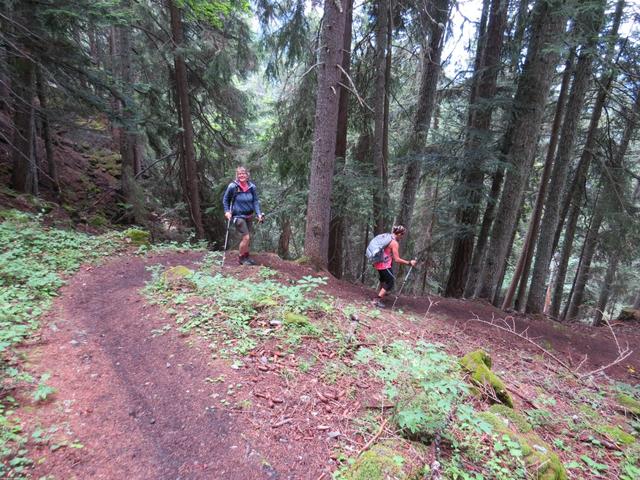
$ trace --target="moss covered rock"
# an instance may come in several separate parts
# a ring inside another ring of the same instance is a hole
[[[611,425],[600,425],[595,428],[597,432],[611,440],[615,443],[619,445],[628,445],[633,444],[636,440],[634,436],[626,432],[617,426]]]
[[[461,366],[470,374],[472,382],[482,388],[491,388],[494,392],[496,397],[500,402],[509,407],[513,408],[513,402],[502,380],[491,370],[492,362],[490,356],[482,350],[477,350],[466,355],[460,360]]]
[[[405,464],[405,459],[402,455],[402,451],[389,442],[384,444],[375,445],[361,455],[351,467],[345,472],[344,476],[345,480],[385,480],[390,479],[407,480],[419,478],[418,473],[413,471],[409,466]]]
[[[622,394],[617,395],[616,400],[622,409],[629,413],[635,417],[640,418],[640,402],[631,396],[626,394]]]
[[[193,289],[197,286],[195,284],[190,278],[194,272],[190,269],[182,265],[178,265],[165,270],[162,275],[162,280],[167,288],[176,289],[186,288]]]
[[[533,429],[527,420],[526,417],[513,409],[504,405],[496,404],[489,409],[490,412],[494,413],[506,421],[511,428],[521,433],[530,433]]]
[[[146,231],[139,229],[131,228],[123,232],[123,236],[125,240],[133,245],[140,246],[145,245],[149,245],[150,241],[150,233]]]
[[[491,425],[494,432],[500,436],[505,435],[520,446],[524,461],[531,478],[538,480],[568,480],[568,476],[565,468],[558,456],[547,443],[531,430],[524,417],[518,418],[514,411],[506,408],[498,409],[492,407],[494,411],[489,411],[479,414],[481,418]],[[520,431],[519,426],[524,426],[526,432]]]

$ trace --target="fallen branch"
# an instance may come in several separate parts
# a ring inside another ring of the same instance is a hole
[[[577,379],[581,377],[568,365],[553,354],[530,338],[527,333],[528,327],[521,332],[517,331],[513,317],[506,317],[505,319],[499,319],[505,326],[500,325],[496,323],[494,318],[490,321],[480,319],[477,314],[473,314],[474,318],[469,319],[469,321],[473,321],[485,324],[514,335],[526,341],[541,351],[568,371],[573,376]],[[511,318],[511,324],[506,320]]]
[[[388,422],[390,417],[386,417],[388,418],[385,418],[376,434],[358,451],[355,458],[357,458],[363,453],[369,449],[372,445],[380,436],[384,430]]]

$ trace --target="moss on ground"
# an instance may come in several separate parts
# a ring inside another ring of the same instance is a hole
[[[628,433],[623,430],[618,426],[612,425],[600,425],[595,428],[596,432],[600,433],[610,439],[615,443],[619,445],[628,445],[633,444],[636,440],[634,436]]]
[[[137,246],[148,245],[150,242],[150,233],[146,231],[139,229],[135,228],[131,228],[123,232],[123,237],[130,243]]]
[[[518,418],[519,414],[504,407],[501,409],[493,408],[493,411],[481,412],[480,417],[489,423],[496,434],[501,435],[506,435],[513,441],[518,443],[522,452],[524,461],[531,478],[538,480],[568,480],[567,472],[559,457],[548,444],[532,431],[530,426],[523,417]],[[527,432],[520,431],[518,425],[522,425]]]
[[[621,407],[626,411],[632,415],[640,418],[640,401],[637,400],[630,395],[621,393],[622,394],[617,395],[616,400]]]
[[[513,402],[502,380],[491,370],[492,362],[490,356],[482,350],[477,350],[466,355],[459,361],[461,365],[471,376],[472,383],[484,388],[491,387],[495,393],[495,397],[502,403],[507,406],[513,408]]]
[[[168,268],[162,275],[162,280],[166,287],[172,289],[186,288],[190,289],[194,289],[196,286],[194,282],[189,278],[194,274],[193,270],[181,265]]]
[[[347,470],[342,478],[346,480],[385,480],[390,479],[407,480],[411,480],[420,478],[419,473],[414,471],[406,465],[402,452],[391,443],[386,443],[372,446],[369,450],[360,455],[354,464]]]

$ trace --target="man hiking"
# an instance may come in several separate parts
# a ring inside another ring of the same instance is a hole
[[[249,174],[246,168],[242,166],[238,166],[236,170],[236,179],[229,184],[224,193],[223,198],[223,206],[226,220],[234,223],[236,230],[242,237],[239,246],[239,263],[242,265],[253,265],[257,264],[249,257],[250,238],[253,216],[256,215],[259,222],[263,221],[263,215],[260,209],[260,204],[256,187],[249,179]]]
[[[386,306],[383,300],[386,294],[393,289],[395,281],[395,277],[393,273],[392,266],[393,261],[402,264],[416,266],[416,260],[412,260],[408,261],[403,259],[399,256],[399,240],[405,235],[406,231],[405,226],[399,225],[393,227],[391,234],[391,240],[382,252],[382,260],[373,264],[374,268],[378,271],[380,283],[380,289],[378,292],[377,297],[372,300],[372,304],[379,308],[385,308]]]

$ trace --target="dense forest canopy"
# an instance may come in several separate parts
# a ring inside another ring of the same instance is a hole
[[[284,258],[302,258],[340,278],[367,282],[373,274],[363,254],[369,239],[399,223],[410,231],[402,245],[403,257],[419,259],[419,276],[406,287],[415,294],[434,292],[455,297],[480,297],[503,308],[550,315],[564,321],[580,319],[595,324],[618,315],[621,308],[640,309],[640,169],[638,123],[640,104],[640,12],[637,2],[621,0],[377,0],[373,2],[272,0],[1,0],[0,17],[0,178],[10,191],[38,196],[60,204],[82,221],[143,225],[156,237],[207,240],[213,249],[222,249],[226,233],[221,198],[239,163],[247,166],[259,190],[266,220],[255,232],[253,248],[275,251]],[[109,175],[105,181],[77,173],[81,160]]]

